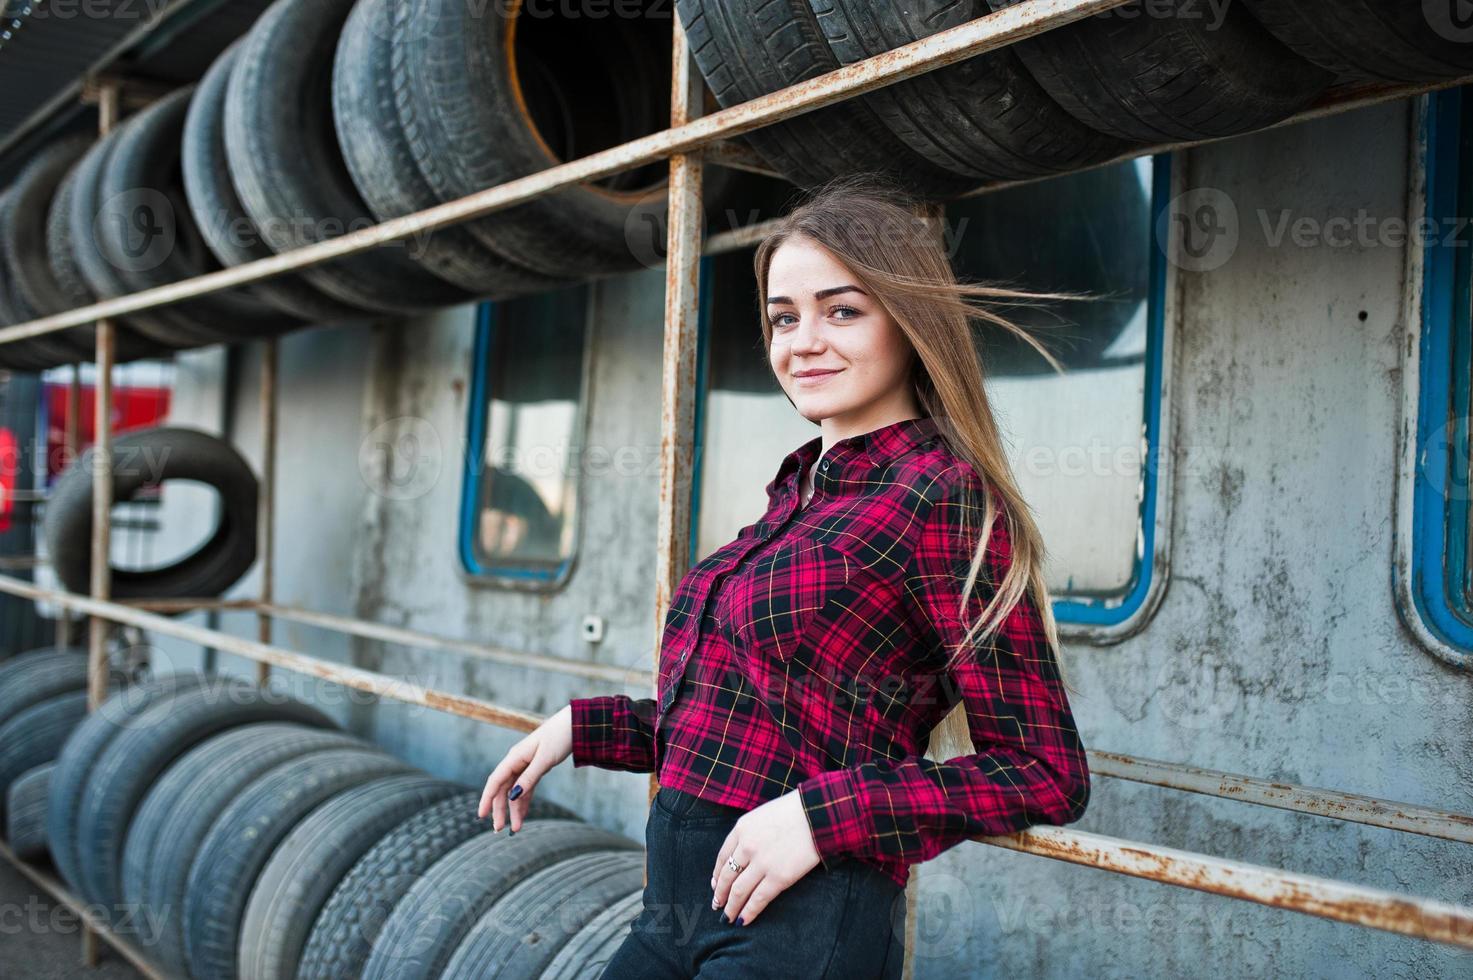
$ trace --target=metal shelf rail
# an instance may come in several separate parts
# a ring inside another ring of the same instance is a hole
[[[405,216],[278,255],[0,329],[0,344],[95,322],[97,380],[93,560],[89,596],[44,587],[0,574],[0,590],[88,615],[92,704],[103,696],[109,626],[127,625],[255,660],[261,682],[275,666],[344,686],[521,731],[537,728],[543,716],[311,656],[272,643],[273,623],[282,619],[410,647],[447,650],[509,664],[613,682],[655,684],[654,674],[523,652],[281,605],[273,597],[277,344],[267,338],[260,390],[264,448],[260,512],[262,580],[259,600],[192,599],[125,603],[110,600],[110,388],[114,354],[114,317],[261,280],[484,215],[566,187],[666,159],[670,167],[655,618],[659,637],[671,595],[687,564],[693,445],[698,272],[701,255],[748,246],[763,236],[768,222],[702,238],[700,187],[704,162],[765,171],[749,152],[723,140],[1121,6],[1129,0],[1029,0],[774,93],[701,117],[702,87],[679,22],[674,19],[671,125],[665,130]],[[981,843],[1473,950],[1473,908],[1342,881],[1064,827],[1036,826],[1014,834],[974,838]],[[1094,774],[1472,844],[1473,817],[1390,801],[1094,750],[1088,757]],[[1469,76],[1431,84],[1338,86],[1309,109],[1266,129],[1473,81]],[[258,617],[255,640],[158,615],[157,609],[242,610]],[[151,976],[158,974],[96,916],[85,917],[83,961],[95,964],[95,935],[100,935]],[[120,81],[111,78],[97,90],[103,132],[118,120]],[[0,847],[0,855],[19,865],[37,884],[74,908],[78,903],[54,881]],[[916,876],[911,877],[905,976],[913,969]],[[1123,159],[1217,141],[1201,139],[1132,150]],[[1019,182],[985,184],[972,193],[984,193]],[[69,621],[63,614],[58,632],[65,639]]]

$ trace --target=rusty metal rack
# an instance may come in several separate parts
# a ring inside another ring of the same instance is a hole
[[[277,342],[266,338],[259,396],[264,445],[259,529],[262,582],[258,600],[188,599],[125,603],[110,600],[111,427],[109,418],[115,317],[254,282],[479,217],[569,186],[663,160],[670,164],[655,615],[658,637],[670,599],[687,566],[695,407],[698,276],[700,256],[745,247],[759,241],[771,222],[702,237],[701,179],[704,163],[771,172],[732,137],[968,58],[1120,6],[1129,0],[1029,0],[751,101],[701,117],[703,87],[678,19],[674,23],[670,128],[405,216],[274,256],[0,329],[0,344],[95,322],[97,375],[92,566],[89,596],[47,588],[0,573],[0,591],[88,615],[92,706],[104,697],[108,628],[117,623],[253,659],[263,682],[275,666],[337,684],[520,731],[536,729],[543,716],[310,656],[272,643],[273,623],[280,619],[415,648],[440,649],[607,682],[655,684],[654,674],[538,655],[279,604],[273,595]],[[1473,907],[1065,827],[1035,826],[1011,835],[976,837],[981,843],[1473,950]],[[1473,817],[1395,802],[1094,750],[1087,756],[1093,774],[1472,844]],[[1306,110],[1263,130],[1471,82],[1469,76],[1432,84],[1339,86]],[[259,622],[256,640],[180,622],[150,610],[254,610]],[[84,933],[84,960],[95,963],[95,935],[101,935],[149,975],[157,975],[129,944],[92,916]],[[118,121],[121,82],[113,78],[94,87],[104,133]],[[37,884],[76,907],[58,884],[0,848],[0,855],[20,865]],[[916,878],[908,893],[906,977],[913,970]],[[1179,142],[1130,150],[1120,160],[1209,143],[1216,139]],[[1029,181],[980,185],[972,195]],[[68,641],[69,620],[61,616],[58,642]]]

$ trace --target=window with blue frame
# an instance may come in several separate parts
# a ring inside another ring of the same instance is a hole
[[[555,588],[566,580],[574,559],[580,491],[576,462],[585,426],[592,288],[586,284],[479,305],[475,337],[460,528],[460,557],[467,574],[519,588]]]
[[[1102,298],[999,308],[999,312],[1030,330],[1067,368],[1060,376],[1031,347],[987,323],[977,327],[989,394],[1012,452],[1015,473],[1038,518],[1049,552],[1049,576],[1058,620],[1104,625],[1128,619],[1145,599],[1152,572],[1160,412],[1165,254],[1156,239],[1169,182],[1169,155],[1130,161],[947,203],[943,232],[958,277],[1036,292],[1082,293]],[[702,395],[697,408],[698,478],[694,487],[693,561],[730,540],[766,508],[763,490],[784,455],[819,431],[792,408],[769,367],[762,344],[752,248],[709,257],[703,263],[701,368]]]
[[[1470,270],[1473,266],[1468,219],[1473,207],[1473,101],[1461,87],[1430,94],[1421,142],[1425,156],[1424,275],[1420,329],[1416,463],[1413,468],[1410,595],[1421,623],[1441,642],[1461,653],[1473,650],[1473,571],[1468,560],[1473,523],[1469,515],[1470,455],[1468,416],[1473,356],[1473,318],[1470,314]]]

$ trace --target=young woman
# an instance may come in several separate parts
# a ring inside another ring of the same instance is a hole
[[[488,778],[478,812],[516,832],[542,774],[572,754],[574,765],[659,774],[646,828],[647,869],[643,908],[604,977],[900,977],[908,869],[971,837],[1078,820],[1090,800],[1089,772],[1057,657],[1057,634],[1042,570],[1044,545],[1008,466],[969,322],[983,318],[1019,335],[1058,369],[1058,363],[1027,333],[970,298],[1010,301],[1067,294],[1034,294],[957,281],[937,229],[920,217],[920,204],[884,178],[862,175],[831,181],[790,212],[756,250],[763,335],[774,376],[799,414],[819,425],[820,434],[786,455],[768,486],[764,516],[690,570],[672,598],[659,651],[659,700],[619,695],[576,699],[513,747]]]

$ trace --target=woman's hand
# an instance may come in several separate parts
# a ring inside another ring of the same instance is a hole
[[[522,827],[537,783],[543,774],[565,760],[572,752],[572,705],[566,705],[514,745],[489,776],[479,804],[478,816],[484,819],[489,811],[492,815],[494,833],[510,823],[513,834]]]
[[[797,789],[761,805],[738,818],[719,851],[713,873],[713,908],[724,909],[727,921],[743,925],[750,924],[772,900],[819,864],[821,860],[813,842],[812,834]],[[744,870],[734,873],[726,863],[731,856]]]

